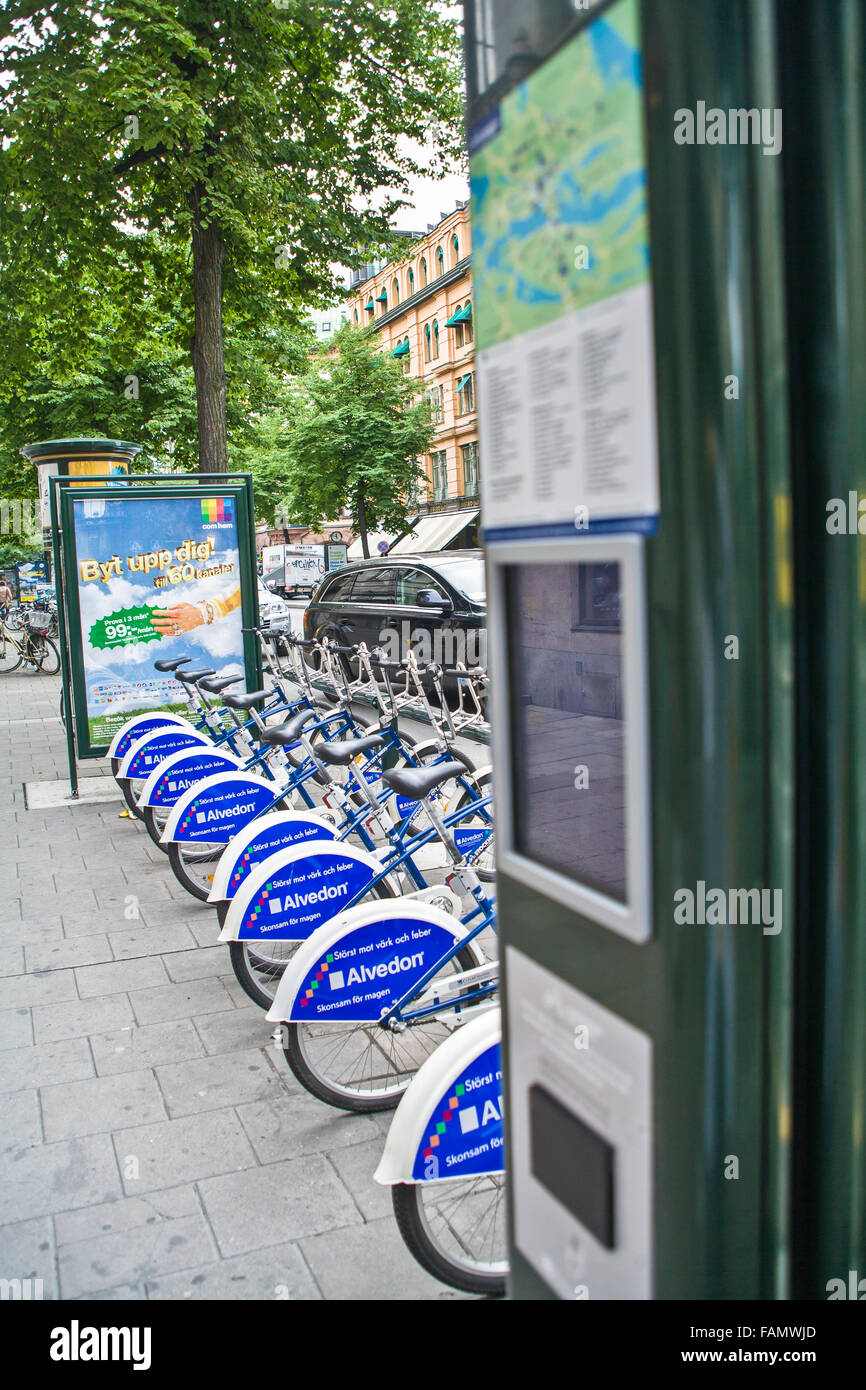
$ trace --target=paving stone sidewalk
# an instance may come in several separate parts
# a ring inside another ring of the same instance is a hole
[[[390,1118],[337,1114],[300,1089],[269,1036],[271,1026],[238,986],[217,936],[216,914],[185,893],[139,822],[121,818],[121,801],[27,811],[23,784],[66,777],[65,742],[59,715],[60,678],[17,674],[0,676],[0,1058],[0,1279],[42,1279],[45,1299],[431,1299],[460,1297],[428,1277],[405,1251],[391,1213],[390,1193],[372,1181]],[[85,777],[105,777],[102,764],[83,764]]]

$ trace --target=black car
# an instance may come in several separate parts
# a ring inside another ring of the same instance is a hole
[[[421,662],[435,661],[447,669],[459,662],[467,666],[486,665],[486,592],[482,551],[452,551],[428,555],[395,555],[351,563],[326,576],[316,590],[304,615],[304,628],[307,639],[329,637],[344,646],[364,642],[371,649],[381,647],[391,660],[399,660],[407,654],[410,644]]]

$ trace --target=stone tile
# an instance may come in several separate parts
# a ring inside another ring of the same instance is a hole
[[[236,1111],[260,1162],[266,1164],[314,1153],[327,1153],[333,1158],[334,1152],[352,1144],[367,1148],[365,1141],[378,1140],[379,1132],[373,1117],[333,1109],[304,1092],[236,1106]]]
[[[147,1282],[148,1300],[195,1301],[201,1300],[248,1301],[312,1301],[321,1299],[321,1294],[296,1245],[284,1244],[231,1259],[215,1261],[197,1268]]]
[[[41,1005],[33,1010],[34,1028],[37,1043],[52,1042],[68,1038],[83,1037],[121,1026],[134,1020],[127,995],[118,994],[102,999],[78,1000],[53,1006]]]
[[[132,1301],[143,1302],[147,1297],[144,1285],[125,1285],[123,1286],[114,1286],[109,1289],[90,1292],[83,1296],[82,1301],[109,1301],[113,1302],[122,1301]]]
[[[182,982],[193,979],[225,975],[228,956],[226,944],[204,947],[197,944],[195,949],[167,954],[164,958],[164,963],[170,977],[175,981]]]
[[[159,1067],[155,1072],[169,1112],[173,1117],[231,1106],[242,1102],[282,1096],[283,1092],[281,1083],[261,1050],[251,1050],[181,1062],[173,1065]]]
[[[275,1026],[268,1023],[264,1012],[248,1000],[248,1007],[195,1017],[193,1023],[204,1044],[206,1052],[213,1055],[253,1047],[267,1047],[278,1066],[288,1072],[281,1048],[278,1057],[270,1036]]]
[[[74,975],[71,969],[28,974],[0,979],[0,1009],[14,1008],[33,1005],[47,1005],[71,1000],[76,998]]]
[[[376,1183],[373,1178],[384,1147],[384,1139],[380,1136],[366,1142],[337,1149],[328,1148],[329,1159],[352,1195],[367,1222],[394,1215],[390,1188]]]
[[[1,1233],[3,1278],[30,1280],[30,1298],[54,1299],[58,1297],[54,1241],[49,1217],[40,1217],[4,1225]],[[41,1280],[41,1291],[32,1281]]]
[[[25,1088],[73,1081],[93,1076],[94,1070],[87,1039],[81,1038],[58,1043],[43,1044],[0,1053],[0,1093],[18,1091]]]
[[[300,1241],[300,1248],[326,1300],[387,1302],[435,1299],[462,1299],[466,1297],[432,1279],[406,1250],[393,1215],[375,1222],[321,1234]]]
[[[200,1264],[213,1258],[213,1242],[206,1222],[200,1213],[105,1235],[100,1235],[60,1247],[57,1251],[61,1293],[64,1298],[75,1298],[106,1288],[152,1279]]]
[[[193,1181],[219,1174],[234,1174],[255,1166],[255,1155],[236,1116],[230,1111],[181,1118],[121,1131],[112,1136],[123,1179],[124,1189],[131,1195],[137,1195],[173,1184]],[[137,1160],[138,1178],[126,1176],[133,1166],[126,1161],[131,1158]],[[249,1182],[252,1189],[257,1186],[257,1179]]]
[[[104,1076],[77,1082],[44,1087],[39,1091],[46,1142],[106,1132],[165,1119],[165,1109],[159,1089],[151,1071],[139,1070],[115,1076]]]
[[[187,918],[186,922],[198,945],[203,948],[212,948],[217,941],[219,933],[219,924],[215,914],[204,914],[198,918]],[[227,955],[227,947],[223,944],[221,948]]]
[[[7,1152],[16,1149],[29,1147],[42,1142],[42,1132],[38,1099],[35,1090],[23,1090],[0,1096],[0,1151]]]
[[[30,1008],[5,1009],[0,1012],[0,1050],[27,1047],[32,1046],[34,1039]]]
[[[170,926],[193,917],[198,918],[200,914],[196,909],[203,908],[205,917],[215,924],[214,936],[219,935],[214,908],[206,908],[183,889],[183,899],[176,899],[165,896],[141,903],[142,918],[148,926],[153,927],[166,925]],[[166,860],[166,869],[171,873]]]
[[[164,924],[157,926],[150,926],[143,922],[136,925],[135,930],[112,932],[109,938],[114,956],[119,960],[142,956],[194,949],[196,945],[195,940],[187,928],[182,924]]]
[[[59,916],[46,918],[43,922],[23,921],[19,916],[13,919],[4,918],[0,924],[0,941],[4,946],[15,945],[25,946],[29,943],[35,943],[62,939],[63,932]]]
[[[295,1240],[306,1235],[359,1223],[361,1218],[348,1192],[323,1156],[313,1155],[258,1168],[252,1180],[250,1174],[240,1173],[207,1179],[199,1184],[200,1194],[223,1257],[227,1257]]]
[[[107,1135],[94,1136],[41,1145],[16,1152],[5,1162],[5,1181],[0,1186],[0,1223],[51,1214],[57,1211],[90,1205],[108,1200],[120,1191],[120,1180],[110,1140]]]
[[[134,1024],[92,1037],[90,1041],[98,1074],[103,1076],[129,1072],[137,1069],[175,1062],[185,1058],[197,1058],[203,1055],[202,1044],[190,1020],[180,1019],[167,1022],[141,1026]]]
[[[138,959],[124,960],[77,968],[75,974],[80,998],[100,997],[141,989],[154,988],[170,983],[160,956],[146,956]]]
[[[230,998],[220,980],[207,979],[182,984],[178,983],[155,989],[133,991],[129,997],[139,1023],[144,1024],[181,1018],[189,1018],[200,1013],[216,1012],[234,1007]]]
[[[28,971],[55,970],[65,967],[83,966],[113,960],[107,937],[103,934],[94,934],[57,941],[35,944],[27,944],[25,951]]]
[[[24,970],[24,956],[23,947],[16,945],[10,945],[2,944],[0,948],[0,973],[2,977],[22,974]]]
[[[54,1225],[57,1243],[59,1247],[103,1236],[123,1234],[142,1227],[152,1227],[160,1223],[200,1214],[201,1208],[194,1186],[188,1184],[155,1192],[145,1197],[120,1197],[113,1201],[75,1211],[57,1214]]]

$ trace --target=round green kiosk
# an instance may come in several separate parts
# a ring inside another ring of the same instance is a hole
[[[84,487],[88,477],[124,477],[128,474],[131,461],[141,450],[142,446],[131,442],[106,439],[73,438],[43,441],[21,446],[20,453],[36,466],[38,477],[43,539],[48,574],[51,568],[50,481],[51,477],[80,477]]]

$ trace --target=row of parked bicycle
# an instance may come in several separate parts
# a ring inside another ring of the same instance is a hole
[[[461,1290],[496,1295],[504,1291],[506,1272],[503,1191],[502,1095],[495,923],[491,771],[457,748],[459,735],[485,727],[487,675],[480,669],[424,667],[412,653],[398,663],[362,644],[349,648],[272,631],[259,633],[268,688],[238,693],[239,678],[191,668],[190,658],[153,663],[185,694],[188,711],[139,714],[118,731],[107,754],[127,805],[165,854],[176,878],[192,896],[213,905],[237,980],[266,1014],[293,1074],[311,1094],[338,1109],[365,1113],[396,1109],[375,1179],[391,1186],[396,1219],[407,1248],[432,1275]],[[427,719],[431,736],[416,740],[402,727],[408,714]]]
[[[22,604],[0,608],[0,673],[10,673],[21,667],[31,668],[39,674],[56,675],[60,668],[59,650],[53,638],[58,634],[58,623],[56,609],[48,603],[36,602],[28,605]]]

